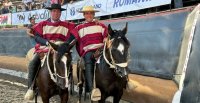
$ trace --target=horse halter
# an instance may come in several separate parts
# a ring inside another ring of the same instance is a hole
[[[109,48],[109,51],[111,59],[111,63],[109,62],[105,55],[106,45],[107,45],[105,41],[104,45],[103,54],[103,56],[106,62],[110,67],[111,68],[116,68],[118,66],[124,68],[128,66],[128,61],[127,61],[123,63],[116,63],[114,59],[113,60],[113,56],[111,50],[112,47]],[[115,39],[110,40],[112,41]]]
[[[56,84],[57,80],[58,77],[66,80],[67,81],[68,81],[67,67],[68,66],[64,66],[65,72],[65,76],[64,77],[60,75],[55,71],[57,70],[56,67],[55,62],[56,62],[54,58],[53,61],[53,68],[54,72],[53,74],[50,68],[49,62],[49,58],[51,51],[52,50],[49,50],[46,56],[47,56],[47,67],[51,78]],[[63,56],[62,60],[67,60],[67,57]],[[65,87],[68,87],[68,83],[66,82]],[[56,52],[54,49],[53,52]],[[66,65],[66,62],[63,63]]]

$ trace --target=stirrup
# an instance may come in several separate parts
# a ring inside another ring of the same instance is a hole
[[[91,100],[94,101],[99,101],[101,98],[101,93],[99,88],[94,88],[91,93]]]
[[[33,89],[29,88],[24,97],[24,100],[33,100],[34,98],[34,93]]]

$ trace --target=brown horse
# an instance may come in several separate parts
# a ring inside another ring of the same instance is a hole
[[[36,87],[38,87],[39,92],[42,98],[43,103],[49,103],[49,99],[53,96],[55,95],[59,95],[61,100],[61,103],[67,103],[68,99],[68,72],[71,67],[71,58],[72,60],[71,54],[70,52],[65,54],[59,62],[57,59],[57,49],[59,45],[53,44],[55,43],[50,43],[50,44],[53,49],[54,50],[49,50],[49,51],[45,57],[45,60],[43,64],[39,70],[38,74],[36,78]]]
[[[110,96],[113,96],[113,103],[119,103],[123,93],[123,88],[126,88],[128,80],[127,72],[128,64],[129,50],[130,44],[128,40],[125,36],[125,35],[127,31],[127,23],[126,26],[123,30],[112,30],[111,26],[109,25],[108,24],[108,29],[110,36],[108,44],[105,44],[104,46],[103,53],[100,57],[95,65],[96,67],[95,75],[96,87],[100,89],[101,94],[101,98],[99,101],[99,103],[105,103],[106,98]],[[83,74],[84,70],[81,69],[85,67],[81,66],[81,61],[78,61],[77,70],[79,73],[78,72],[79,85],[78,83],[79,89],[79,101],[81,101],[81,97],[83,89],[84,76]]]

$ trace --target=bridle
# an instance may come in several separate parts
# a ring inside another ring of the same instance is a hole
[[[46,56],[48,57],[46,57],[47,61],[47,68],[49,72],[51,79],[56,83],[57,83],[57,79],[58,77],[66,80],[65,88],[66,87],[68,87],[68,81],[67,83],[68,79],[68,75],[67,71],[68,73],[67,69],[66,62],[64,62],[65,67],[64,65],[65,72],[65,76],[64,77],[58,74],[56,70],[57,70],[56,67],[55,63],[56,63],[55,55],[54,54],[53,61],[53,68],[54,72],[53,74],[50,68],[49,62],[49,58],[51,51],[52,50],[49,50]],[[63,60],[67,61],[67,57],[63,56],[61,60],[61,61],[65,61]],[[54,49],[53,52],[56,52]]]
[[[109,50],[111,61],[112,62],[109,62],[105,55],[106,45],[107,45],[105,41],[104,45],[103,54],[103,56],[106,62],[110,67],[111,68],[116,68],[118,66],[124,68],[128,66],[128,59],[126,62],[122,63],[116,63],[114,59],[113,58],[112,51],[111,53],[112,46],[112,44],[110,48],[108,48]],[[114,39],[111,39],[112,42]]]

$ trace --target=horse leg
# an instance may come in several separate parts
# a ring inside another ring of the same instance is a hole
[[[37,103],[38,90],[39,89],[35,89],[34,93],[35,91],[35,103]]]
[[[121,98],[123,94],[123,88],[122,90],[115,94],[113,98],[113,103],[119,103]]]
[[[69,77],[68,80],[69,78],[69,85],[70,89],[69,92],[70,90],[70,95],[73,95],[74,90],[74,86],[73,75],[73,69],[71,63],[71,62],[66,65],[69,65],[68,68],[69,73],[68,71],[69,75],[68,73]]]
[[[41,94],[41,96],[43,103],[49,103],[49,98],[50,98],[48,94],[50,93],[46,92],[40,92]]]
[[[43,96],[43,98],[41,94],[42,99],[43,103],[49,103],[49,97],[45,96]]]
[[[80,84],[79,85],[79,103],[81,102],[82,93],[83,91],[83,83],[82,83]]]
[[[101,93],[101,100],[99,100],[99,103],[105,103],[106,102],[106,98],[107,98],[105,94],[106,93]]]
[[[68,101],[68,90],[67,90],[65,91],[64,91],[60,94],[59,94],[61,101],[61,103],[67,103]]]

